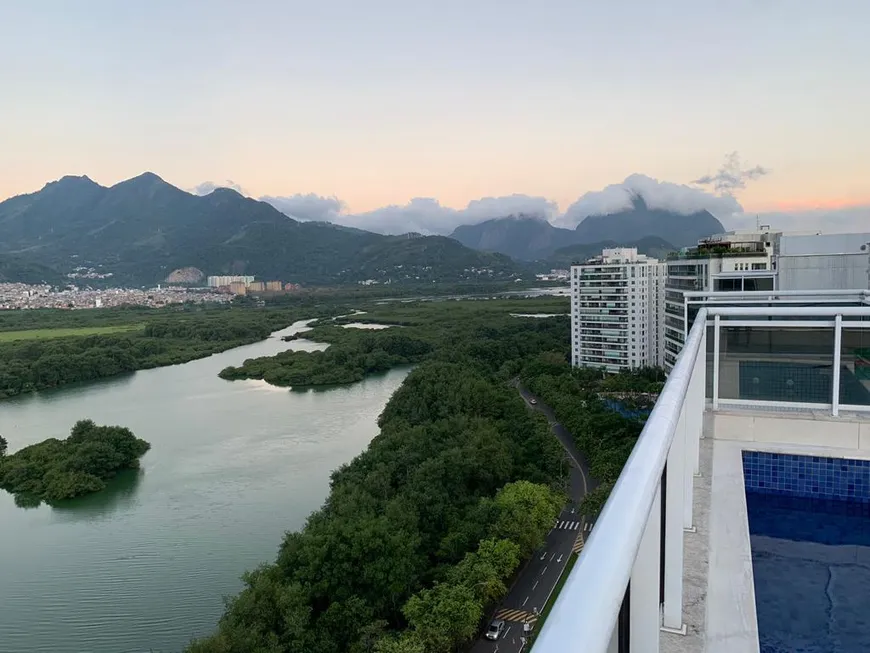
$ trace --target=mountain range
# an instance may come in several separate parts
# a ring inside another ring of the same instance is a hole
[[[467,246],[478,250],[503,253],[515,259],[527,261],[548,260],[556,251],[569,246],[611,244],[606,246],[635,246],[638,241],[651,237],[657,238],[672,249],[695,245],[699,239],[726,231],[720,221],[707,211],[684,215],[665,210],[649,208],[641,196],[634,196],[632,200],[632,207],[610,215],[589,215],[573,229],[559,228],[540,217],[520,215],[494,219],[477,224],[460,226],[450,236]],[[650,241],[642,246],[661,246]]]
[[[642,252],[656,256],[680,246],[694,244],[699,238],[725,230],[719,221],[706,211],[686,216],[647,207],[642,198],[634,197],[632,208],[611,215],[586,217],[575,229],[558,228],[541,218],[523,215],[500,218],[457,228],[450,237],[413,234],[389,236],[323,222],[299,222],[266,203],[248,198],[229,188],[218,188],[203,197],[179,189],[149,172],[107,188],[86,177],[68,176],[45,185],[40,191],[0,201],[0,280],[45,281],[53,284],[75,270],[84,270],[90,284],[101,278],[114,285],[151,285],[165,280],[175,271],[198,269],[207,275],[248,274],[263,279],[317,285],[352,283],[364,280],[406,282],[508,280],[519,278],[542,265],[561,267],[611,246],[636,246]]]
[[[474,251],[445,236],[387,236],[326,223],[295,221],[266,203],[247,198],[233,190],[220,188],[205,196],[197,196],[178,189],[150,172],[106,188],[85,177],[67,176],[34,193],[17,196],[0,203],[0,256],[43,266],[65,274],[79,266],[112,275],[112,283],[141,285],[161,282],[175,269],[193,267],[210,274],[253,274],[259,278],[315,284],[355,282],[366,279],[401,281],[452,281],[515,278],[525,270],[503,254]]]

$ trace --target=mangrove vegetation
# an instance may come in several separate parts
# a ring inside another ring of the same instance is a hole
[[[136,437],[129,429],[118,426],[99,426],[90,420],[80,420],[72,428],[69,436],[62,440],[54,438],[23,448],[11,455],[6,455],[7,443],[0,437],[0,488],[14,494],[18,505],[34,506],[44,501],[50,504],[104,489],[107,481],[114,477],[119,471],[138,467],[140,459],[150,448],[149,443]]]

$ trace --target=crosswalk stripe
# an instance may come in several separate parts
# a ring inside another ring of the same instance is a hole
[[[508,609],[503,609],[496,612],[495,617],[497,619],[501,619],[507,621],[520,622],[518,623],[527,622],[532,623],[536,622],[538,616],[533,613],[524,610]]]

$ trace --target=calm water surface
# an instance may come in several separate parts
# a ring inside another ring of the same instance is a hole
[[[9,442],[10,452],[48,437],[65,437],[76,420],[89,417],[99,424],[122,424],[153,444],[139,472],[119,476],[107,491],[53,508],[22,509],[15,506],[12,496],[0,490],[0,653],[109,653],[178,651],[193,637],[211,632],[222,611],[222,596],[239,591],[239,574],[275,557],[283,532],[301,528],[308,514],[319,507],[327,494],[330,472],[362,451],[377,432],[376,418],[408,372],[400,369],[349,387],[296,393],[255,381],[223,381],[216,376],[223,367],[286,349],[317,349],[321,346],[304,340],[282,343],[280,336],[302,330],[300,322],[267,340],[183,365],[145,371],[92,385],[42,393],[0,403],[0,431]]]

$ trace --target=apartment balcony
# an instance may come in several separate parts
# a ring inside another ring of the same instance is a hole
[[[870,304],[859,294],[857,303],[821,302],[817,305],[727,306],[702,304],[666,384],[633,451],[549,615],[533,643],[533,653],[596,653],[840,651],[847,653],[870,650],[870,621],[866,618],[870,580]]]

